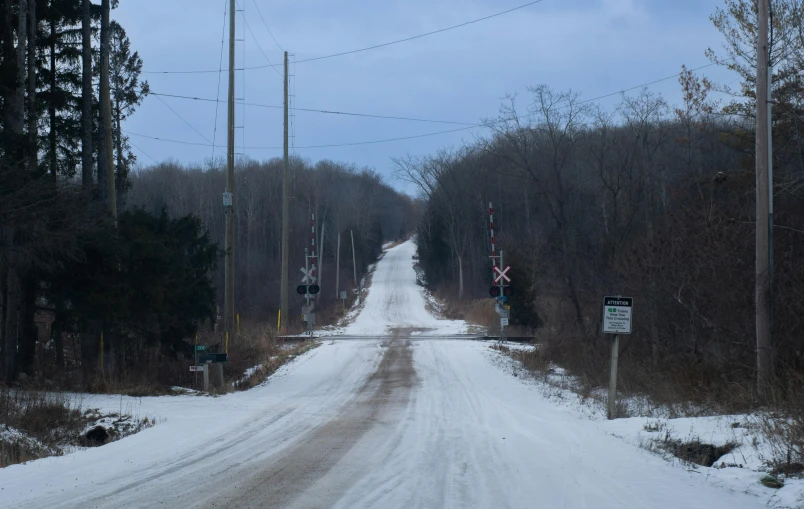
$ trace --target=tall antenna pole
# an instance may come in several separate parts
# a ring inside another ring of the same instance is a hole
[[[224,315],[224,328],[228,339],[234,328],[234,279],[235,275],[234,268],[234,253],[235,243],[234,220],[234,171],[235,157],[234,153],[235,137],[235,6],[235,0],[230,0],[229,39],[229,68],[228,101],[227,146],[227,166],[226,187],[224,197],[225,216],[226,220],[225,229],[225,292]]]
[[[281,316],[287,321],[289,300],[288,295],[289,247],[289,165],[288,142],[288,53],[284,51],[284,152],[283,175],[282,214],[281,249]]]
[[[770,197],[769,180],[770,141],[768,125],[769,117],[768,105],[769,81],[769,46],[768,41],[769,19],[769,0],[759,0],[758,8],[757,64],[756,77],[756,217],[756,253],[755,282],[757,370],[757,387],[760,395],[767,395],[772,373],[772,360],[770,295],[769,216]]]

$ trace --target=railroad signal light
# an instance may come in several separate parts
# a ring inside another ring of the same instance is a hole
[[[500,288],[496,286],[491,286],[493,287],[490,287],[489,293],[491,297],[495,298],[500,296]]]
[[[296,290],[299,295],[305,295],[307,292],[307,285],[299,285]]]
[[[505,297],[509,297],[513,295],[513,288],[510,286],[505,286],[503,290],[503,294]]]
[[[310,285],[308,288],[308,293],[312,295],[315,295],[319,293],[320,291],[320,286],[315,284],[314,285]]]

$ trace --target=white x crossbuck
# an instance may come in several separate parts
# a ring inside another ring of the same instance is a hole
[[[497,283],[502,279],[505,279],[506,282],[510,282],[512,280],[505,274],[510,270],[510,266],[508,266],[503,270],[502,270],[498,267],[494,267],[494,270],[496,274],[495,277],[494,282]]]
[[[316,268],[314,264],[309,270],[305,269],[304,267],[300,268],[300,269],[303,274],[302,283],[305,284],[314,284],[316,281],[316,277],[312,275]]]

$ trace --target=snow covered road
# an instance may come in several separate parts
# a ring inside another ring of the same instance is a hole
[[[482,508],[609,509],[757,508],[766,506],[760,498],[719,488],[699,473],[690,473],[609,434],[604,421],[590,420],[543,397],[537,390],[499,367],[487,343],[446,339],[409,341],[411,330],[444,336],[465,330],[462,322],[438,320],[428,313],[411,264],[415,248],[410,241],[388,251],[378,265],[362,312],[346,329],[349,334],[376,335],[373,341],[330,340],[281,370],[267,383],[246,392],[215,398],[191,396],[125,399],[125,405],[141,404],[141,412],[163,417],[159,425],[131,437],[99,448],[0,469],[0,507],[197,507]],[[88,406],[116,406],[121,398],[88,397]]]

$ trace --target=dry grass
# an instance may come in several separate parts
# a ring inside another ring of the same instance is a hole
[[[294,345],[289,348],[278,348],[275,350],[276,354],[268,357],[260,363],[258,368],[252,370],[251,374],[234,382],[234,390],[247,390],[260,384],[268,377],[278,370],[280,367],[306,352],[320,345],[320,342],[308,341],[303,341],[298,344]]]
[[[104,415],[93,409],[83,410],[66,395],[1,388],[0,393],[0,467],[24,462],[44,457],[63,455],[65,447],[75,446],[84,447],[101,445],[139,431],[154,424],[147,419],[134,419],[129,416],[116,414]],[[103,421],[105,438],[97,442],[89,441],[85,435],[87,429]]]

